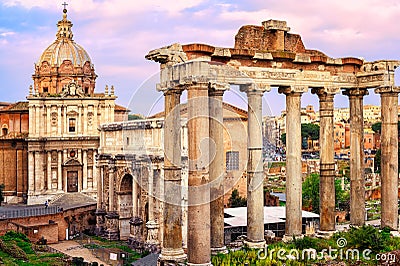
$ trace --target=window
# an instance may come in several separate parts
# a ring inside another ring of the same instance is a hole
[[[226,170],[228,171],[239,170],[239,152],[237,151],[229,151],[227,152],[226,153]]]
[[[76,119],[74,118],[70,118],[69,121],[69,132],[76,132]]]
[[[44,93],[48,93],[48,87],[43,87],[43,91]]]
[[[90,88],[86,87],[85,87],[84,91],[85,89],[85,94],[88,94],[89,93],[89,89]]]
[[[129,146],[129,137],[127,137],[126,140],[126,145]]]
[[[3,128],[2,131],[2,135],[5,136],[8,134],[8,129],[7,128]]]

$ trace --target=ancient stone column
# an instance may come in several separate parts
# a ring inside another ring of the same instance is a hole
[[[209,135],[208,82],[199,78],[191,81],[192,83],[187,86],[188,94],[188,136],[189,144],[188,148],[189,154],[188,203],[188,238],[187,242],[188,250],[188,265],[211,265],[210,227],[210,199],[209,176]]]
[[[209,98],[209,117],[210,155],[215,154],[210,160],[209,173],[211,185],[211,190],[210,194],[211,198],[210,209],[211,217],[210,221],[211,225],[211,252],[214,254],[227,251],[224,241],[224,175],[225,171],[224,166],[224,143],[223,132],[224,128],[223,123],[223,91],[229,89],[229,84],[222,84],[212,83],[208,92]]]
[[[33,193],[35,189],[35,154],[33,151],[29,151],[28,154],[28,187],[29,187],[28,191],[28,195],[33,195]]]
[[[361,226],[365,224],[365,197],[364,158],[364,151],[363,146],[364,142],[363,133],[363,97],[369,93],[366,89],[353,88],[355,89],[346,89],[342,94],[349,96],[350,106],[350,221],[352,225]]]
[[[172,89],[175,87],[170,85],[170,89],[164,91],[165,107],[164,134],[164,215],[164,220],[163,245],[159,259],[160,265],[167,265],[170,263],[176,263],[185,262],[186,256],[182,247],[182,231],[181,227],[182,219],[181,192],[181,133],[180,102],[181,90]]]
[[[82,163],[83,161],[82,180],[83,178],[82,185],[82,190],[85,191],[87,190],[88,186],[88,163],[87,154],[87,150],[83,150],[83,158]],[[85,124],[86,126],[86,123]]]
[[[114,186],[115,180],[115,174],[114,176],[115,167],[114,162],[110,162],[109,169],[109,201],[108,212],[114,212],[115,210],[114,202],[115,190]]]
[[[294,236],[298,236],[302,235],[302,183],[301,140],[301,97],[302,93],[307,91],[307,87],[279,87],[279,93],[284,93],[286,96],[286,153],[286,212],[285,235],[286,238],[290,239]]]
[[[387,87],[376,88],[375,92],[380,94],[381,98],[381,116],[382,120],[381,133],[381,228],[388,227],[393,230],[398,230],[398,95],[400,91],[400,87],[389,86]]]
[[[335,230],[335,172],[334,149],[334,117],[333,113],[334,109],[334,95],[338,92],[337,88],[320,88],[312,89],[312,93],[317,94],[319,98],[320,108],[319,106],[320,118],[320,136],[319,140],[320,152],[320,189],[319,187],[320,195],[320,234],[332,234]]]
[[[247,145],[248,153],[247,176],[247,235],[246,244],[251,248],[262,248],[265,246],[264,231],[264,205],[263,184],[264,178],[262,153],[263,147],[262,124],[262,97],[265,90],[259,88],[254,84],[245,86],[241,86],[241,91],[245,91],[247,93],[248,101],[248,140]]]
[[[52,190],[52,176],[51,161],[52,157],[51,156],[51,151],[48,151],[47,154],[47,190]]]
[[[58,156],[57,165],[57,181],[58,181],[57,185],[57,189],[58,191],[62,191],[62,160],[62,151],[57,151]]]

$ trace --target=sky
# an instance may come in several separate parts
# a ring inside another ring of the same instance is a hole
[[[242,25],[261,25],[262,21],[272,19],[285,20],[293,33],[300,34],[307,49],[317,49],[334,58],[351,56],[371,61],[383,59],[400,60],[400,27],[398,21],[400,17],[400,0],[301,0],[175,0],[68,0],[68,18],[73,24],[74,41],[84,47],[89,54],[98,76],[96,86],[96,92],[103,92],[106,85],[114,85],[118,104],[129,107],[132,113],[147,115],[162,110],[163,101],[162,94],[156,91],[155,85],[159,76],[159,64],[145,59],[145,55],[151,50],[175,43],[204,43],[221,47],[234,47],[234,35]],[[41,54],[55,39],[57,29],[56,24],[62,18],[63,0],[0,0],[0,101],[12,102],[26,100],[29,86],[33,83],[34,66]],[[264,114],[278,115],[285,107],[285,97],[273,90],[264,94]],[[224,96],[224,100],[246,109],[246,96],[239,92],[235,86]],[[318,107],[318,97],[306,92],[302,97],[302,106],[309,104]],[[380,104],[379,96],[370,90],[370,94],[364,98],[364,104]],[[338,94],[335,98],[335,107],[348,107],[348,98]]]

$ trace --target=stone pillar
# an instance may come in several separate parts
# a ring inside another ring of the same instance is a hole
[[[133,217],[139,216],[138,215],[138,186],[136,180],[137,177],[135,175],[132,180],[132,211]]]
[[[229,84],[218,84],[214,83],[210,85],[210,89],[208,93],[209,97],[209,117],[210,154],[215,154],[210,160],[210,164],[209,168],[210,174],[211,190],[210,194],[211,198],[210,209],[211,216],[210,219],[211,227],[210,231],[211,237],[211,252],[214,254],[222,252],[227,252],[226,246],[224,244],[224,180],[225,174],[224,163],[224,143],[223,132],[224,128],[223,121],[223,94],[225,90],[229,89]]]
[[[52,190],[52,178],[51,161],[51,151],[48,151],[47,154],[47,189],[48,191]]]
[[[60,151],[56,152],[58,153],[57,174],[58,185],[57,186],[57,190],[62,190],[62,162],[63,164],[62,159],[62,152]]]
[[[32,195],[35,189],[35,154],[33,151],[29,151],[28,154],[28,173],[29,177],[28,179],[29,181],[28,185],[29,189],[28,194],[31,195]]]
[[[279,93],[284,93],[286,96],[286,133],[287,131],[286,137],[287,141],[286,146],[286,212],[285,235],[286,238],[290,239],[294,236],[298,236],[302,235],[302,184],[301,139],[301,97],[302,93],[307,91],[308,87],[279,87]]]
[[[105,217],[106,213],[104,209],[103,200],[103,192],[104,172],[104,167],[99,164],[98,166],[100,169],[98,172],[97,177],[96,177],[98,181],[97,182],[97,199],[96,218],[96,235],[103,235],[104,233],[105,221]]]
[[[350,106],[350,191],[350,221],[352,225],[361,226],[365,224],[365,188],[364,167],[365,169],[364,160],[364,151],[363,146],[364,142],[363,133],[363,97],[368,94],[367,89],[361,89],[355,88],[343,91],[343,94],[349,96]]]
[[[62,133],[62,107],[61,105],[57,105],[57,114],[58,112],[57,121],[57,133],[59,137]]]
[[[247,92],[248,102],[248,133],[247,148],[248,152],[247,173],[247,237],[246,244],[251,248],[261,248],[265,247],[264,230],[264,205],[263,184],[264,178],[262,152],[263,147],[262,124],[262,97],[265,90],[257,87],[254,83],[246,86],[242,86],[241,90]]]
[[[208,93],[208,82],[199,81],[195,81],[187,86],[188,94],[188,138],[189,142],[188,149],[189,166],[188,189],[188,238],[187,242],[188,250],[188,265],[211,265],[210,226],[210,199],[209,176],[209,124]]]
[[[65,175],[63,187],[64,187],[64,191],[66,194],[68,190],[67,185],[67,175]],[[67,149],[64,149],[63,152],[63,160],[64,162],[67,161],[68,157]]]
[[[334,95],[338,92],[337,88],[320,88],[312,89],[312,93],[317,94],[319,98],[320,122],[320,136],[319,140],[320,152],[320,189],[319,187],[320,195],[320,234],[332,234],[335,230],[335,172],[334,149],[334,117],[333,113],[334,109]]]
[[[88,189],[88,163],[87,154],[87,150],[83,150],[83,158],[82,162],[83,168],[82,174],[83,182],[82,186],[84,192],[85,191]],[[86,123],[85,124],[86,126]]]
[[[167,265],[170,263],[180,263],[185,261],[186,257],[182,247],[182,235],[181,222],[182,224],[181,188],[180,184],[182,179],[181,174],[181,131],[180,102],[181,90],[168,89],[164,91],[165,107],[164,134],[164,198],[165,202],[164,207],[164,220],[163,245],[159,259],[160,265]]]
[[[47,136],[50,136],[51,134],[51,116],[50,118],[51,110],[51,105],[45,107],[46,111],[46,132]]]
[[[113,160],[109,165],[109,199],[108,208],[108,212],[114,212],[115,210],[114,200],[115,192],[114,184],[115,182],[114,178],[115,180],[114,174],[115,176],[114,170],[115,172],[115,166]]]
[[[151,162],[150,165],[148,167],[148,219],[149,221],[153,221],[154,219],[154,200],[153,181],[153,170]]]
[[[97,149],[94,149],[93,152],[92,160],[93,165],[92,176],[93,185],[92,190],[93,190],[97,189],[98,183],[97,174],[98,176],[97,169],[98,171],[96,163],[97,153]]]
[[[81,131],[83,135],[88,135],[88,118],[87,113],[88,115],[88,110],[87,106],[83,106],[82,110],[83,114],[83,129],[80,129],[83,131]]]
[[[36,137],[39,137],[40,135],[40,127],[41,129],[40,122],[40,116],[41,114],[39,106],[35,106],[35,125],[36,127],[35,132]]]
[[[34,112],[34,108],[31,106],[29,106],[29,110],[28,113],[29,117],[29,121],[28,125],[29,127],[29,131],[28,131],[31,136],[28,137],[32,137],[33,130],[34,128],[34,118],[33,120],[34,116],[33,114]]]
[[[398,230],[398,95],[400,91],[400,87],[396,87],[384,87],[378,88],[374,91],[380,94],[381,98],[381,116],[382,120],[381,135],[381,228],[388,227],[392,230]]]

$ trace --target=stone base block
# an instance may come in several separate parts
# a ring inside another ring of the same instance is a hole
[[[339,231],[335,230],[331,231],[326,231],[318,230],[316,234],[316,237],[321,238],[327,239],[333,236],[333,234],[337,233]]]
[[[223,254],[227,254],[228,252],[228,250],[226,246],[222,246],[224,247],[211,247],[211,253],[212,255],[216,255],[221,253]]]
[[[252,249],[256,249],[265,248],[266,242],[265,240],[261,241],[254,241],[246,239],[246,240],[243,241],[246,246]]]
[[[187,258],[187,256],[184,252],[182,248],[177,249],[167,248],[163,248],[159,257],[157,265],[160,266],[180,265],[185,265],[185,262]]]
[[[303,235],[284,235],[282,239],[283,242],[287,243],[293,241],[295,239],[301,239],[305,236]]]
[[[187,265],[192,266],[212,266],[211,262],[207,263],[199,264],[190,263],[187,263]]]
[[[114,241],[120,240],[119,239],[119,232],[116,230],[106,230],[105,233],[105,238],[107,238],[107,240]]]

